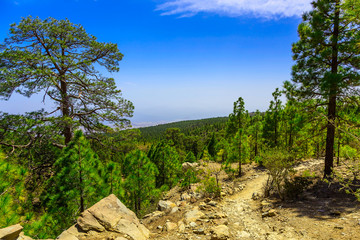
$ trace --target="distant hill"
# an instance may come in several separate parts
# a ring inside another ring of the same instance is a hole
[[[154,126],[139,128],[141,132],[142,138],[147,139],[157,139],[162,137],[166,130],[166,129],[171,128],[179,128],[183,134],[188,134],[196,129],[203,128],[207,126],[214,125],[218,125],[221,129],[221,126],[225,125],[228,119],[228,117],[214,117],[216,118],[211,118],[196,120],[189,120],[169,123],[165,124],[161,124]]]

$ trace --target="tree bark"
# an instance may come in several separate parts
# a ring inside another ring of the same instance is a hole
[[[332,173],[333,165],[334,144],[335,134],[335,128],[334,124],[336,111],[336,96],[330,96],[328,107],[328,116],[327,131],[326,146],[325,161],[324,178],[330,178]]]
[[[336,0],[335,6],[334,27],[332,37],[332,55],[331,68],[332,78],[327,80],[332,82],[330,84],[328,105],[327,126],[326,151],[325,156],[325,161],[324,178],[331,178],[333,170],[334,145],[335,133],[336,108],[337,95],[338,93],[337,84],[338,64],[339,66],[338,55],[339,26],[340,16],[340,0]]]

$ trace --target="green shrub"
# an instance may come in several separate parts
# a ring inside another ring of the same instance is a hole
[[[269,149],[262,154],[261,156],[263,164],[268,170],[269,174],[265,187],[264,192],[264,196],[266,197],[273,193],[277,193],[281,199],[285,199],[285,187],[286,181],[289,181],[289,176],[291,172],[294,172],[292,166],[294,162],[292,155],[288,152],[286,150],[277,148],[272,148],[274,149]]]

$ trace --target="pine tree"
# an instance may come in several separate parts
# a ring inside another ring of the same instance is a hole
[[[248,118],[248,113],[245,109],[245,105],[244,101],[240,96],[239,99],[235,102],[234,103],[233,111],[234,112],[229,115],[229,119],[227,127],[227,135],[229,136],[233,136],[234,138],[232,142],[237,146],[236,149],[239,158],[237,160],[239,164],[238,171],[238,176],[241,176],[242,172],[241,164],[243,160],[241,157],[243,155],[242,151],[244,150],[243,141],[245,134],[245,130]],[[230,166],[229,163],[226,163],[227,166]],[[229,159],[231,163],[233,161]]]
[[[349,11],[349,6],[343,5],[343,1],[339,0],[317,0],[312,3],[313,10],[303,15],[303,22],[299,25],[298,32],[300,37],[299,41],[293,44],[293,58],[296,62],[292,71],[292,80],[299,98],[308,98],[319,99],[318,105],[323,104],[327,106],[327,112],[326,116],[327,124],[326,149],[325,160],[324,177],[330,177],[332,173],[333,163],[335,131],[335,122],[337,114],[337,105],[339,101],[345,101],[348,96],[354,94],[354,90],[360,85],[360,76],[359,72],[360,66],[360,50],[358,46],[360,39],[360,23],[353,17],[353,11]],[[351,6],[358,7],[358,1],[345,1]]]
[[[211,156],[213,158],[215,157],[217,152],[216,153],[216,149],[215,147],[217,143],[215,136],[215,133],[213,133],[211,138],[208,144],[207,148],[208,152]]]
[[[179,156],[175,149],[163,142],[160,142],[154,147],[149,151],[148,156],[150,159],[156,166],[158,170],[158,173],[156,177],[156,187],[159,188],[165,185],[170,188],[174,186],[178,182],[181,171],[181,164],[179,160]]]
[[[92,150],[89,143],[81,131],[76,131],[73,139],[63,151],[59,159],[56,160],[54,167],[54,175],[48,180],[46,190],[43,196],[43,198],[50,214],[61,220],[60,222],[66,227],[68,227],[72,221],[76,220],[77,215],[107,195],[108,193],[107,187],[104,183],[102,169],[103,169],[102,165],[97,156]]]
[[[158,171],[155,164],[151,162],[149,158],[140,150],[136,150],[126,155],[127,160],[128,158],[129,167],[128,165],[129,174],[126,178],[124,183],[126,195],[129,204],[138,216],[141,214],[144,207],[148,206],[150,202],[154,197],[155,193],[155,183],[156,179],[155,177],[158,173]]]
[[[265,143],[266,143],[271,147],[278,147],[279,145],[279,127],[282,115],[281,113],[282,109],[282,103],[280,99],[281,93],[281,92],[277,87],[275,91],[275,92],[272,93],[274,99],[270,101],[270,104],[269,108],[266,113],[264,119],[263,136]]]

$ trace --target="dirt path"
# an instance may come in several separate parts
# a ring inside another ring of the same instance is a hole
[[[250,177],[247,181],[246,185],[243,191],[226,199],[222,205],[222,209],[228,217],[228,226],[231,232],[232,239],[241,239],[248,240],[252,239],[267,240],[274,239],[272,240],[291,239],[303,239],[304,236],[300,236],[292,229],[287,229],[281,233],[273,230],[264,220],[261,215],[258,202],[252,199],[253,194],[261,193],[267,178],[267,173],[260,173]]]
[[[215,213],[223,213],[226,217],[218,222],[214,220],[210,220],[206,218],[196,222],[196,227],[187,227],[183,231],[178,230],[168,232],[157,229],[157,225],[163,225],[169,220],[175,223],[184,218],[183,214],[192,209],[200,203],[188,204],[178,212],[177,217],[165,216],[162,220],[152,224],[154,234],[152,239],[161,240],[179,240],[183,239],[190,240],[211,240],[211,229],[218,224],[226,224],[230,233],[229,240],[301,240],[329,240],[342,239],[351,240],[360,239],[360,212],[358,207],[358,203],[351,200],[346,202],[344,195],[337,196],[332,194],[328,196],[323,196],[315,193],[317,190],[312,189],[306,192],[306,196],[295,201],[281,202],[275,199],[265,200],[274,205],[270,209],[274,210],[275,215],[263,218],[262,214],[268,212],[262,210],[262,201],[252,199],[257,194],[261,195],[268,176],[266,172],[260,170],[253,166],[249,166],[245,176],[236,184],[241,190],[232,195],[228,195],[215,207],[202,211],[209,216]],[[300,172],[307,170],[311,173],[315,170],[322,171],[323,160],[312,160],[303,162],[294,168]],[[229,183],[227,187],[222,189],[225,191],[230,187]],[[199,233],[201,229],[203,233]]]

